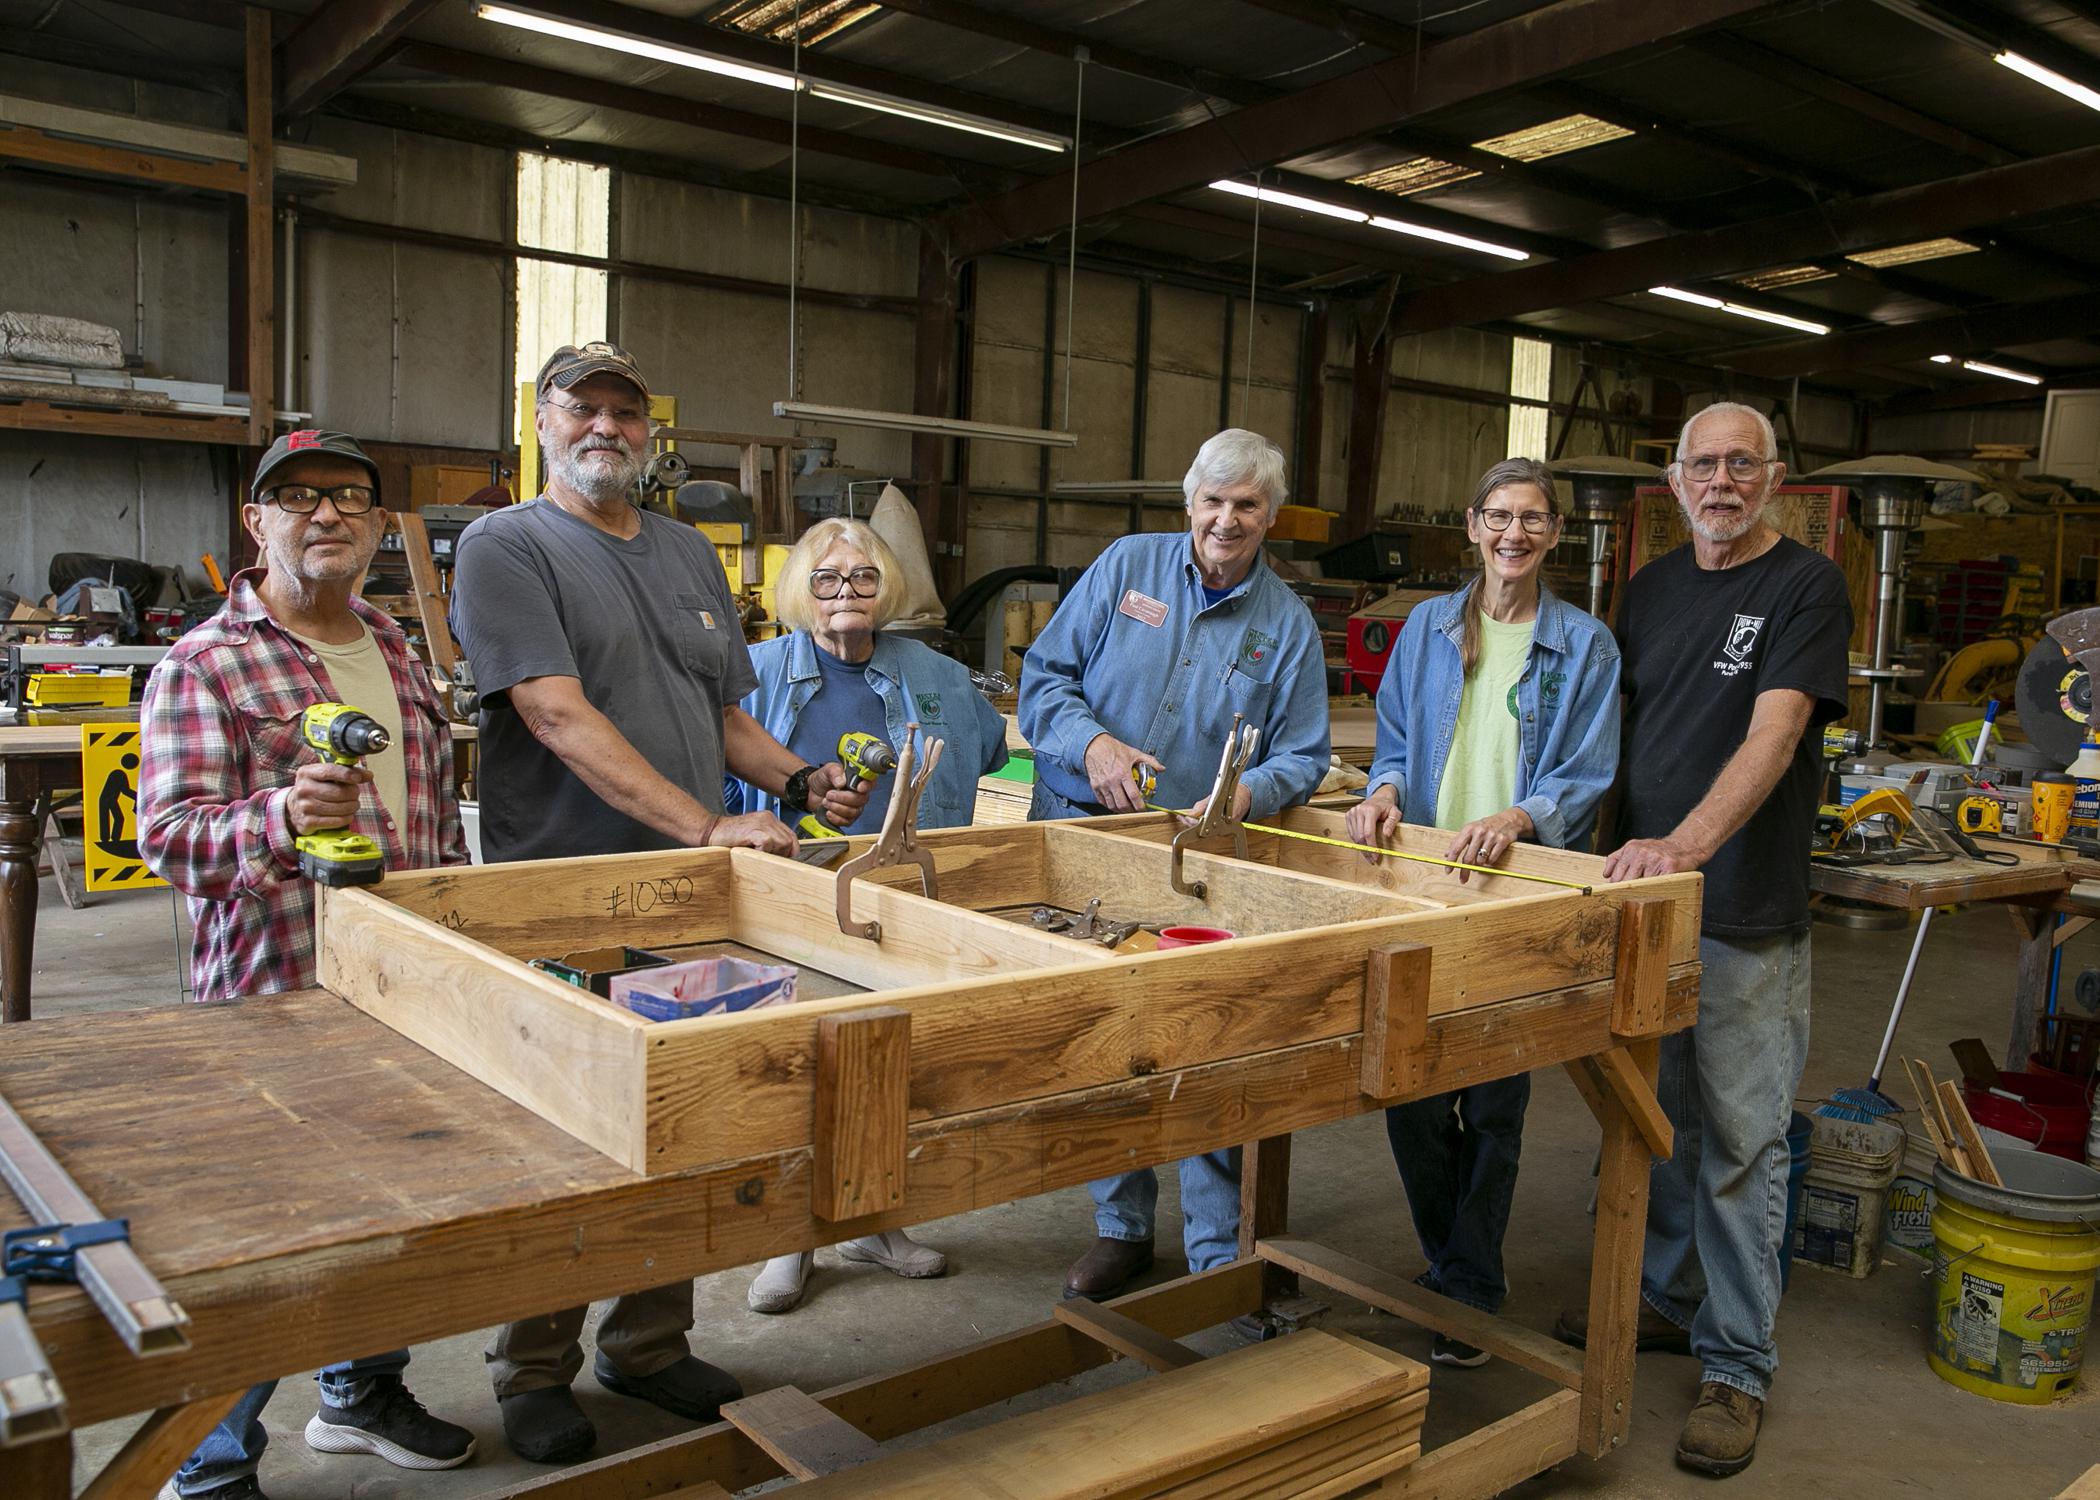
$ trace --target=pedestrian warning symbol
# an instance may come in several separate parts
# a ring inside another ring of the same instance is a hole
[[[137,796],[140,728],[136,725],[82,725],[83,838],[87,889],[91,891],[133,889],[166,885],[144,865],[138,845]]]

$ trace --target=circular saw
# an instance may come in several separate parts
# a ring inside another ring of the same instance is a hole
[[[2049,622],[2043,638],[2030,650],[2017,679],[2016,700],[2020,723],[2030,742],[2053,762],[2065,766],[2076,758],[2092,724],[2094,676],[2100,672],[2100,607],[2072,611]]]

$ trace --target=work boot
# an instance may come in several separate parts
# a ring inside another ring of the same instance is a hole
[[[751,1284],[747,1292],[747,1304],[752,1311],[765,1314],[780,1314],[793,1310],[802,1300],[813,1261],[813,1251],[803,1251],[773,1258],[766,1263]]]
[[[1069,1269],[1062,1295],[1067,1300],[1078,1298],[1101,1300],[1118,1294],[1135,1278],[1150,1269],[1153,1263],[1153,1242],[1150,1238],[1134,1241],[1097,1237],[1096,1244]]]
[[[843,1261],[878,1265],[906,1279],[922,1279],[940,1277],[947,1271],[946,1257],[942,1252],[914,1241],[904,1231],[893,1231],[842,1242],[836,1250]]]
[[[601,1350],[594,1358],[594,1375],[602,1387],[617,1394],[643,1400],[676,1415],[699,1423],[717,1420],[721,1404],[741,1398],[744,1390],[734,1376],[689,1354],[670,1365],[647,1376],[629,1376],[617,1371]]]
[[[1709,1380],[1701,1383],[1699,1398],[1687,1418],[1676,1448],[1676,1461],[1684,1468],[1719,1477],[1731,1476],[1750,1466],[1761,1422],[1763,1401],[1732,1386]]]
[[[431,1415],[406,1388],[399,1374],[372,1377],[362,1398],[338,1407],[324,1398],[305,1428],[305,1441],[312,1450],[327,1453],[371,1453],[400,1468],[419,1470],[447,1469],[466,1463],[475,1451],[475,1437],[466,1429]]]
[[[497,1397],[507,1443],[520,1458],[537,1463],[567,1465],[585,1458],[595,1447],[597,1432],[566,1385],[538,1389]]]
[[[1689,1332],[1656,1310],[1643,1298],[1639,1302],[1635,1347],[1638,1352],[1663,1352],[1682,1355],[1690,1354]],[[1587,1308],[1562,1308],[1552,1332],[1555,1338],[1578,1349],[1586,1347],[1588,1317]]]

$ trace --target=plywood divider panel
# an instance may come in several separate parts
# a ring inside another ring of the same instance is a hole
[[[1046,897],[1052,904],[1078,910],[1096,896],[1119,911],[1140,911],[1148,918],[1224,927],[1242,936],[1266,935],[1429,909],[1424,903],[1358,885],[1275,868],[1251,870],[1241,861],[1193,851],[1184,857],[1186,878],[1206,884],[1203,899],[1177,894],[1170,884],[1171,852],[1163,846],[1091,830],[1076,824],[1046,824]]]
[[[646,1170],[643,1100],[643,1041],[649,1024],[362,889],[321,890],[319,905],[324,914],[319,983],[442,1058],[634,1171]]]
[[[747,850],[736,850],[731,927],[739,941],[797,964],[805,964],[871,989],[978,980],[1019,970],[1108,961],[1112,956],[1101,946],[1045,932],[918,895],[916,888],[890,888],[858,880],[852,882],[854,920],[880,923],[882,938],[876,943],[838,930],[835,874]]]
[[[567,953],[618,944],[647,948],[722,941],[730,937],[732,850],[684,849],[637,854],[619,854],[389,874],[372,894],[515,958],[559,957]]]

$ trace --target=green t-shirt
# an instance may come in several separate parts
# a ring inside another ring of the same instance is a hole
[[[1436,827],[1455,830],[1475,820],[1505,810],[1513,804],[1520,751],[1517,687],[1528,660],[1535,621],[1501,624],[1482,612],[1479,619],[1481,633],[1479,661],[1463,687],[1461,705],[1437,799]]]

